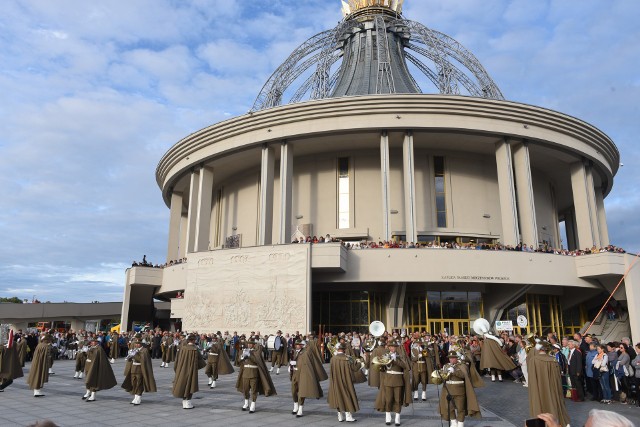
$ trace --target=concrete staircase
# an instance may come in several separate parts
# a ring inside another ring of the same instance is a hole
[[[593,324],[589,330],[589,333],[596,337],[600,343],[605,343],[619,340],[624,337],[629,337],[631,332],[628,313],[624,313],[622,317],[612,320],[608,319],[606,313],[602,313],[593,323]],[[587,321],[582,328],[581,333],[585,332],[591,323]]]

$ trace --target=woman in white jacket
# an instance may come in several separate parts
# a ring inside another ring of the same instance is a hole
[[[612,398],[610,385],[609,378],[609,374],[608,357],[606,351],[606,347],[603,345],[598,345],[597,350],[598,354],[594,357],[593,362],[593,369],[599,372],[599,379],[600,385],[602,389],[603,399],[600,403],[610,404]]]

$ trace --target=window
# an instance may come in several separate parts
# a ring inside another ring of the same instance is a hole
[[[435,206],[437,222],[437,227],[442,228],[448,227],[447,226],[446,197],[445,178],[445,164],[444,157],[438,156],[434,156],[434,174],[435,196]]]
[[[338,158],[338,229],[346,229],[350,228],[350,199],[349,164],[349,157]]]

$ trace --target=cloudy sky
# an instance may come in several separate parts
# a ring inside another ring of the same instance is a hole
[[[0,295],[55,301],[119,301],[122,297],[125,268],[144,254],[153,262],[164,262],[169,211],[163,203],[154,175],[158,160],[171,145],[193,131],[248,110],[265,80],[293,49],[312,35],[335,26],[341,18],[339,0],[261,0],[11,1],[4,1],[0,21],[0,189]],[[636,141],[640,132],[640,3],[636,0],[455,0],[406,0],[404,16],[452,36],[477,56],[508,99],[555,109],[594,124],[610,136],[619,147],[623,164],[606,204],[612,242],[629,250],[640,251],[640,192],[640,148]]]

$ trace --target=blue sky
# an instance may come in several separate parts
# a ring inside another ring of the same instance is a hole
[[[155,182],[155,167],[162,154],[182,137],[205,126],[247,111],[270,73],[304,40],[336,25],[341,18],[339,0],[274,0],[110,1],[5,1],[0,19],[0,231],[0,295],[55,301],[119,301],[122,297],[125,268],[144,254],[153,262],[164,261],[169,214]],[[636,141],[640,132],[640,28],[640,3],[636,0],[600,1],[406,0],[404,16],[452,36],[476,55],[509,100],[542,106],[576,116],[600,128],[618,144],[623,163],[606,204],[612,243],[640,252],[640,192],[640,149]]]

